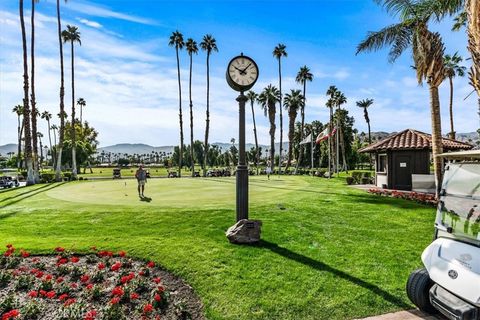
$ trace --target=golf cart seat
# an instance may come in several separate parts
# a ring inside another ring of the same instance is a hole
[[[121,169],[119,168],[114,168],[113,171],[113,179],[121,179]]]

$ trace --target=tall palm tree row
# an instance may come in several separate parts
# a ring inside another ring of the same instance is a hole
[[[52,114],[47,111],[43,111],[41,115],[41,118],[46,120],[47,122],[48,134],[49,142],[49,146],[51,154],[53,160],[52,163],[53,167],[55,167],[55,155],[52,146],[51,134],[51,130],[50,121],[52,117]]]
[[[327,90],[326,94],[329,98],[326,105],[329,109],[330,113],[329,124],[329,132],[332,133],[333,131],[333,123],[334,119],[333,114],[333,110],[337,105],[337,100],[339,93],[339,91],[336,86],[332,85]],[[329,138],[329,178],[331,174],[330,170],[333,168],[333,171],[337,171],[337,162],[338,164],[337,158],[338,154],[337,152],[333,153],[334,147],[339,144],[334,143],[333,138]],[[337,125],[334,126],[338,129]],[[338,136],[338,133],[335,135]]]
[[[306,83],[313,81],[313,74],[311,73],[309,68],[305,65],[305,66],[301,67],[299,71],[296,76],[296,82],[303,85],[303,95],[304,103],[301,109],[301,124],[300,137],[300,141],[303,141],[304,137],[305,116],[306,94]],[[303,147],[299,147],[299,155],[297,161],[296,168],[295,172],[297,172],[300,164],[303,159],[303,151],[304,153]]]
[[[381,49],[386,46],[390,46],[389,59],[392,63],[408,48],[412,48],[412,54],[418,82],[422,83],[425,79],[429,85],[432,134],[432,148],[437,198],[441,186],[442,176],[442,161],[436,155],[442,153],[440,106],[438,88],[444,79],[445,71],[443,60],[444,45],[439,34],[428,31],[428,22],[435,13],[435,7],[425,5],[425,3],[408,0],[383,0],[382,3],[390,14],[401,17],[400,21],[377,32],[370,32],[365,40],[357,46],[357,53]]]
[[[326,103],[326,107],[329,108],[329,122],[328,124],[329,128],[328,133],[329,131],[329,136],[333,131],[333,109],[335,105],[335,101],[332,95],[327,101]],[[332,175],[332,152],[333,148],[332,146],[333,140],[330,136],[328,139],[328,178],[330,179]],[[335,88],[335,86],[330,86],[329,90],[333,88]],[[327,93],[328,95],[328,90]]]
[[[30,49],[31,51],[31,75],[30,79],[31,83],[30,89],[31,95],[31,122],[32,150],[33,164],[34,176],[35,182],[40,182],[39,169],[38,152],[37,117],[35,90],[35,4],[39,0],[31,0],[31,45]]]
[[[347,100],[345,96],[341,91],[337,91],[334,98],[337,108],[336,127],[337,125],[336,144],[337,148],[336,155],[337,163],[336,167],[337,169],[337,173],[342,170],[348,170],[347,166],[344,139],[344,137],[342,128],[343,126],[341,122],[343,120],[340,117],[341,105],[347,103]],[[342,155],[342,167],[341,170],[339,164],[340,156],[340,148]]]
[[[252,116],[253,122],[253,128],[255,144],[255,164],[257,171],[257,176],[258,174],[258,170],[259,170],[258,166],[259,162],[259,151],[257,134],[255,116],[254,105],[258,100],[258,94],[251,90],[246,94],[247,99],[250,101],[251,105]]]
[[[55,174],[55,179],[57,182],[62,180],[61,174],[62,154],[63,147],[64,141],[65,117],[64,98],[65,93],[64,86],[64,73],[63,50],[62,29],[61,24],[60,0],[56,0],[57,22],[57,29],[59,44],[60,68],[60,74],[59,105],[59,116],[60,120],[59,135],[59,141],[58,145],[56,149],[57,155]]]
[[[19,0],[19,10],[20,20],[22,39],[23,61],[24,94],[23,101],[23,123],[25,134],[25,139],[24,141],[25,145],[24,149],[25,159],[27,171],[27,175],[26,184],[29,185],[35,184],[33,168],[32,147],[32,143],[30,121],[29,93],[28,67],[27,48],[27,42],[23,9],[24,4],[23,0]]]
[[[275,146],[275,133],[276,127],[275,123],[276,107],[276,103],[280,101],[280,93],[278,89],[274,86],[270,84],[263,91],[259,96],[258,99],[266,117],[267,115],[270,123],[270,128],[269,132],[270,136],[270,155],[269,157],[272,173],[274,168]]]
[[[209,99],[210,80],[209,75],[209,62],[210,56],[212,52],[218,52],[218,48],[216,43],[216,39],[212,35],[208,34],[203,37],[200,46],[202,50],[206,51],[207,55],[206,61],[207,75],[206,107],[206,125],[205,130],[204,153],[203,176],[206,177],[207,167],[208,153],[209,143],[208,145],[209,131],[210,118]]]
[[[282,103],[282,86],[281,63],[281,58],[283,57],[287,57],[286,46],[283,44],[279,44],[274,48],[273,55],[278,61],[279,84],[280,101],[279,102],[279,115],[280,135],[279,158],[279,174],[281,174],[282,161],[283,139],[283,126]]]
[[[454,130],[453,111],[453,78],[456,76],[462,77],[465,75],[466,67],[460,65],[463,59],[457,52],[453,55],[445,55],[444,57],[445,77],[449,79],[450,91],[449,109],[450,119],[450,130],[449,137],[454,140],[456,134]]]
[[[196,42],[192,38],[188,38],[186,42],[186,49],[190,59],[189,78],[189,96],[190,118],[190,154],[192,166],[191,167],[191,174],[193,178],[195,175],[195,169],[194,150],[193,145],[194,147],[193,126],[193,112],[192,89],[192,76],[193,54],[198,54],[198,47]]]
[[[23,121],[21,121],[21,117],[23,114],[23,106],[21,105],[16,105],[12,110],[13,113],[14,111],[17,115],[18,124],[17,131],[18,142],[17,149],[18,147],[17,156],[17,169],[21,169],[21,146],[23,127]]]
[[[300,90],[291,90],[290,94],[286,94],[284,102],[284,106],[288,113],[289,121],[289,130],[288,134],[289,142],[288,154],[288,158],[285,170],[287,172],[291,164],[293,153],[293,146],[295,130],[295,123],[298,112],[303,107],[305,102]]]
[[[177,68],[178,81],[179,93],[179,113],[180,135],[180,142],[179,163],[179,177],[181,177],[182,161],[184,144],[183,129],[182,101],[181,86],[180,69],[179,50],[182,50],[185,44],[183,38],[183,34],[177,30],[172,33],[169,39],[169,46],[175,47],[176,52]]]
[[[72,178],[75,179],[77,178],[76,149],[76,143],[75,120],[75,101],[74,62],[74,43],[76,42],[81,45],[81,40],[80,33],[76,26],[67,25],[67,29],[62,32],[63,43],[70,42],[71,46],[71,87],[72,103],[71,126],[72,150]]]

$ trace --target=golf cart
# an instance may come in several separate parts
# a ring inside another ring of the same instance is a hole
[[[114,168],[113,171],[113,179],[121,179],[121,169],[119,168]]]
[[[438,155],[450,161],[446,164],[435,224],[435,233],[434,240],[424,251],[421,257],[425,268],[414,271],[409,277],[406,288],[409,299],[421,310],[431,313],[441,312],[447,319],[464,320],[480,320],[480,150],[472,150]]]

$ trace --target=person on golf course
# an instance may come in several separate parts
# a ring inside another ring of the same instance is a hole
[[[138,182],[138,191],[139,197],[143,198],[144,196],[144,190],[147,177],[146,171],[143,169],[143,165],[140,165],[138,170],[136,171],[135,176]]]

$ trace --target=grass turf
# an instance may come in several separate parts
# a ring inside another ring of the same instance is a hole
[[[11,243],[34,253],[46,253],[58,245],[80,252],[86,252],[93,244],[102,249],[125,250],[132,256],[156,261],[191,284],[204,302],[206,315],[210,319],[352,319],[412,307],[405,294],[404,286],[410,271],[421,265],[420,252],[432,240],[434,209],[403,200],[378,197],[347,187],[342,179],[327,180],[312,177],[274,176],[268,182],[264,176],[250,177],[250,218],[263,220],[262,242],[254,247],[230,245],[224,235],[225,230],[235,222],[235,178],[193,179],[150,179],[145,194],[153,200],[149,202],[138,201],[134,180],[91,181],[35,186],[0,192],[0,243]]]

